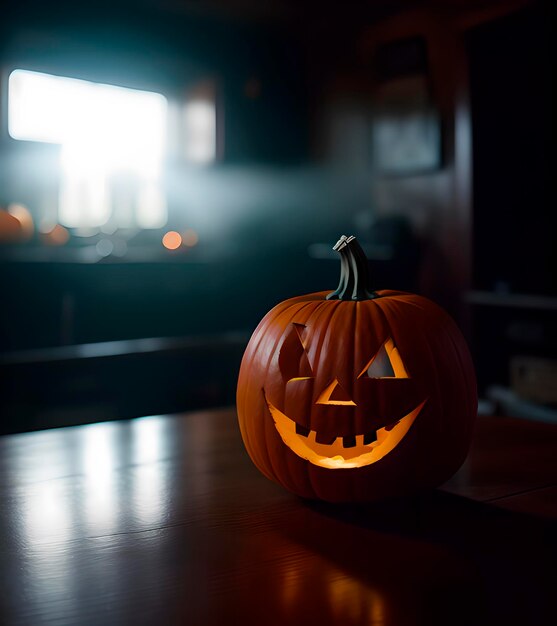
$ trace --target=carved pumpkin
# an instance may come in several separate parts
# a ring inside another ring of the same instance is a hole
[[[242,360],[237,391],[238,417],[243,440],[251,459],[264,475],[303,497],[335,501],[369,501],[412,493],[442,484],[458,469],[467,454],[477,407],[475,375],[466,343],[452,319],[439,307],[422,296],[387,290],[372,292],[367,285],[367,259],[354,237],[342,237],[335,247],[341,257],[341,281],[335,293],[321,292],[289,299],[273,308],[262,320],[250,340]]]

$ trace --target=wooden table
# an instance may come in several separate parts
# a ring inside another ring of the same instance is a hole
[[[364,506],[335,506],[305,502],[289,494],[260,475],[244,452],[233,409],[227,409],[58,429],[0,438],[0,623],[38,625],[139,624],[212,626],[337,625],[407,626],[416,624],[452,626],[556,624],[555,519],[557,515],[557,427],[505,418],[480,418],[469,461],[444,488],[411,500]]]

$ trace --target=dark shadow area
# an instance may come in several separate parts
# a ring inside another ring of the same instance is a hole
[[[510,512],[492,505],[439,491],[433,491],[416,498],[384,502],[372,505],[342,506],[306,501],[304,508],[296,512],[281,531],[292,541],[299,542],[371,588],[389,588],[388,605],[396,608],[394,624],[455,625],[553,624],[556,613],[552,598],[557,576],[555,561],[557,555],[555,538],[556,524],[552,521],[525,514]]]
[[[441,9],[437,2],[325,3],[277,0],[264,8],[256,1],[191,3],[122,0],[47,4],[31,0],[3,8],[0,30],[0,356],[3,370],[0,432],[53,426],[85,421],[232,404],[242,341],[229,345],[227,336],[248,337],[269,308],[292,296],[329,289],[338,284],[338,260],[331,249],[341,234],[356,235],[368,256],[373,287],[412,291],[435,300],[455,318],[472,347],[482,396],[495,386],[554,415],[555,402],[555,242],[550,217],[552,98],[547,5],[537,1],[452,3]],[[101,358],[80,360],[91,344],[131,341],[122,357],[117,343]],[[158,356],[135,347],[147,339],[165,346]],[[116,93],[137,99],[124,113],[114,98]],[[207,341],[212,347],[206,354],[183,346]],[[144,109],[141,98],[158,98],[156,108]],[[59,358],[61,347],[74,349],[70,360]]]

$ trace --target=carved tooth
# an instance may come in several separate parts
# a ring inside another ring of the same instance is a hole
[[[310,429],[303,426],[297,423],[296,424],[296,433],[305,437],[309,436],[310,430]]]
[[[344,448],[348,448],[355,447],[356,445],[356,437],[354,436],[344,436],[343,439],[343,446]]]
[[[330,445],[334,443],[336,439],[336,437],[334,434],[333,436],[321,435],[318,433],[316,433],[316,442],[321,444]]]
[[[377,440],[377,434],[375,430],[371,432],[364,435],[363,444],[368,445],[372,443]]]

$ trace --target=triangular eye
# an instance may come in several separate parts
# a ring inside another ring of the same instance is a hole
[[[285,381],[295,378],[302,377],[309,377],[313,376],[311,368],[302,340],[302,336],[305,326],[301,324],[293,323],[280,349],[278,361],[279,361],[279,367]]]
[[[358,378],[364,377],[375,378],[409,378],[399,353],[392,339],[388,339],[381,347],[374,357],[368,362],[360,374]]]
[[[384,345],[383,345],[373,359],[366,371],[367,376],[371,378],[377,378],[394,377],[395,374],[388,356]]]

